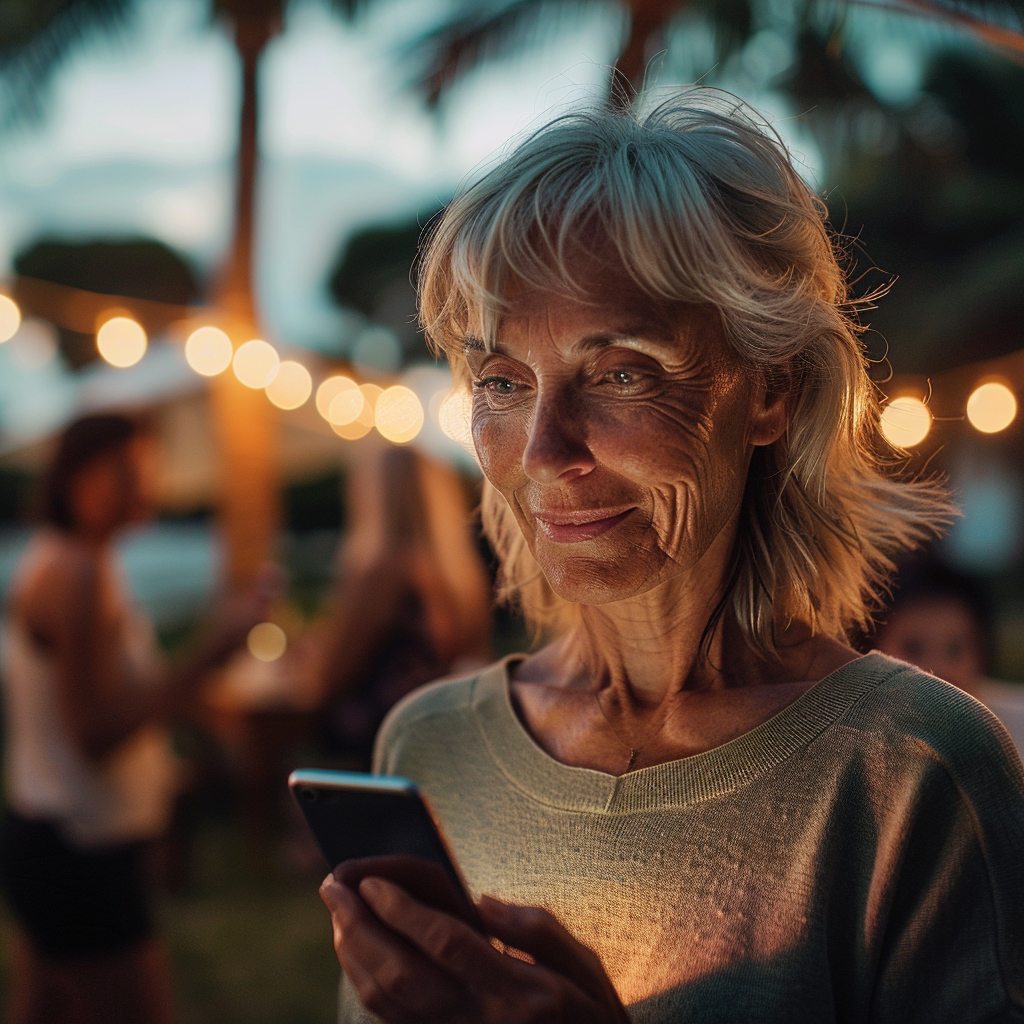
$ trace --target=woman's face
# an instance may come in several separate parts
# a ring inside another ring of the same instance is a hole
[[[549,295],[529,295],[503,321],[492,353],[470,338],[466,354],[473,376],[473,438],[484,473],[506,498],[544,574],[558,595],[577,603],[600,604],[637,595],[695,567],[723,531],[734,532],[753,444],[770,444],[785,427],[782,402],[771,404],[727,351],[718,313],[709,307],[686,307],[671,325],[644,314],[640,304],[625,301],[601,307]]]
[[[132,523],[144,521],[151,515],[154,507],[155,444],[149,437],[140,436],[93,459],[78,472],[71,486],[71,498],[75,523],[79,530],[89,534],[106,535]]]

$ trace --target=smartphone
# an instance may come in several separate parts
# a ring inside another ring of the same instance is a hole
[[[356,890],[361,879],[372,875],[393,881],[423,903],[461,918],[478,930],[482,930],[482,922],[438,823],[418,785],[405,778],[328,770],[298,769],[290,774],[288,784],[327,862],[340,881]]]

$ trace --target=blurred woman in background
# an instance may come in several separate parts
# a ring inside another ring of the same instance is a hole
[[[352,469],[347,488],[350,529],[340,552],[332,615],[325,625],[322,674],[327,696],[325,718],[327,747],[350,767],[369,769],[375,733],[388,710],[404,695],[434,678],[486,664],[491,656],[490,581],[474,542],[469,509],[461,479],[451,467],[420,455],[412,447],[367,445]]]
[[[889,655],[910,663],[937,677],[952,683],[986,705],[1005,725],[1020,753],[1024,757],[1024,687],[991,679],[995,655],[994,616],[988,596],[979,582],[931,558],[904,560],[893,586],[893,599],[885,618],[868,644]]]
[[[44,526],[31,541],[20,562],[7,599],[2,630],[7,811],[0,837],[0,875],[16,923],[15,984],[10,1017],[13,1022],[165,1022],[172,1018],[170,987],[163,949],[155,937],[146,894],[146,848],[166,827],[175,786],[174,767],[164,723],[189,706],[205,674],[234,650],[265,611],[269,581],[224,604],[204,643],[184,665],[172,670],[160,663],[149,620],[134,606],[113,546],[120,531],[151,516],[156,451],[152,439],[137,421],[120,415],[94,415],[76,421],[64,432],[44,482]]]

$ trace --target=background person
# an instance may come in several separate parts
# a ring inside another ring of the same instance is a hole
[[[988,706],[1005,725],[1020,753],[1024,754],[1024,687],[992,680],[995,645],[993,614],[987,595],[979,582],[931,558],[907,559],[901,566],[892,588],[893,600],[869,644],[884,653],[912,664],[958,687]]]
[[[155,936],[146,893],[146,848],[166,826],[176,781],[164,723],[188,708],[206,672],[229,655],[263,616],[273,585],[268,578],[250,593],[223,604],[201,648],[182,666],[171,670],[159,662],[150,623],[133,603],[112,545],[122,529],[151,515],[155,444],[137,421],[121,415],[94,415],[73,423],[60,439],[44,485],[44,527],[33,537],[19,564],[3,616],[2,669],[5,704],[5,770],[8,807],[0,836],[0,868],[5,894],[16,923],[15,987],[10,1016],[15,1024],[54,1021],[141,1024],[171,1020],[171,996],[164,951]]]
[[[597,110],[564,116],[536,133],[453,200],[428,241],[420,280],[422,323],[473,395],[472,436],[486,479],[484,527],[502,562],[501,590],[561,636],[539,651],[415,693],[388,717],[377,743],[377,769],[414,779],[431,799],[475,897],[489,933],[537,961],[506,955],[460,921],[423,905],[386,879],[367,877],[352,890],[330,875],[322,887],[346,980],[342,1019],[399,1022],[743,1022],[1013,1020],[1024,1014],[1024,771],[996,721],[960,690],[877,653],[860,658],[844,639],[853,625],[865,625],[894,550],[918,545],[949,513],[937,487],[886,476],[875,396],[823,207],[794,169],[782,144],[733,96],[694,88],[642,113]]]
[[[328,750],[353,768],[369,769],[374,737],[386,713],[402,697],[427,682],[450,673],[486,664],[491,655],[490,579],[473,539],[472,518],[461,479],[452,467],[421,455],[412,447],[366,443],[348,478],[346,503],[351,518],[348,534],[339,554],[332,613],[318,631],[323,650],[324,723]]]

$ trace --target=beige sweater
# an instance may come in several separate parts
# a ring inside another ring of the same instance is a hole
[[[413,694],[393,711],[378,737],[378,771],[414,778],[430,797],[473,892],[546,907],[599,955],[636,1022],[719,1022],[725,1024],[852,1022],[923,1024],[1024,1021],[1024,771],[1007,733],[984,707],[955,688],[877,653],[839,669],[758,729],[703,754],[616,777],[560,764],[541,751],[521,725],[509,700],[506,662],[477,676],[433,685]],[[340,1016],[343,1022],[370,1021],[345,983]]]

